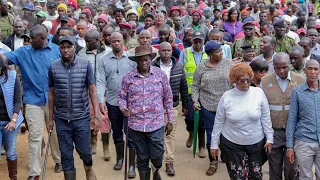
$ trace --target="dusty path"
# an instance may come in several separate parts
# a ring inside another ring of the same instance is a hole
[[[225,165],[226,164],[219,163],[219,168],[217,172],[214,176],[209,177],[205,175],[205,172],[208,167],[209,163],[207,158],[201,159],[197,157],[193,159],[192,150],[185,147],[185,142],[187,137],[187,133],[185,129],[185,124],[183,119],[180,115],[177,120],[178,124],[177,128],[176,147],[176,153],[174,166],[176,171],[176,176],[172,177],[168,177],[165,172],[164,166],[161,170],[162,180],[211,180],[215,179],[220,180],[227,180],[229,179]],[[102,146],[100,142],[98,144],[97,153],[94,157],[94,169],[99,180],[120,180],[125,179],[123,175],[124,171],[115,171],[112,169],[115,162],[115,149],[113,144],[110,145],[110,149],[112,157],[112,159],[107,162],[103,160],[102,155]],[[28,173],[28,166],[29,162],[27,141],[28,137],[27,131],[25,134],[19,133],[17,140],[18,148],[17,146],[18,156],[18,180],[26,180]],[[46,180],[63,180],[63,173],[58,174],[54,173],[54,164],[52,160],[51,155],[49,154],[47,170],[46,176]],[[85,180],[85,174],[79,157],[75,152],[75,164],[77,171],[77,180]],[[0,161],[0,179],[3,180],[9,179],[7,173],[6,161],[4,155]],[[268,167],[266,164],[263,168],[264,175],[264,179],[268,179]],[[136,177],[135,179],[137,180],[140,178]],[[138,174],[138,171],[135,172]]]

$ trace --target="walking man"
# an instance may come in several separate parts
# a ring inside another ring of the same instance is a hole
[[[178,115],[179,95],[181,95],[182,103],[182,110],[183,116],[186,116],[188,111],[188,88],[184,71],[182,64],[176,62],[175,58],[172,55],[172,48],[170,42],[161,42],[159,49],[159,55],[161,56],[154,61],[153,60],[152,65],[158,67],[166,73],[168,80],[170,84],[173,96],[173,114],[174,118],[173,123],[173,131],[167,136],[165,136],[165,155],[166,171],[169,176],[175,176],[175,171],[173,165],[174,161],[175,141],[175,135]],[[167,117],[165,112],[165,119],[167,123]]]
[[[319,80],[320,66],[318,61],[311,59],[306,64],[304,71],[306,75],[307,79],[304,83],[294,88],[291,94],[289,117],[287,126],[286,135],[286,142],[287,146],[286,155],[289,162],[293,164],[296,158],[299,165],[299,179],[304,180],[314,179],[312,171],[313,164],[315,167],[316,174],[316,179],[320,179],[320,157],[319,134],[318,130],[320,127],[319,118],[319,101],[320,97],[319,84]]]
[[[114,166],[114,170],[120,171],[123,167],[124,153],[124,148],[123,131],[127,126],[127,119],[121,111],[119,107],[118,98],[119,91],[121,88],[121,83],[123,76],[127,73],[132,69],[136,67],[136,63],[132,61],[128,58],[129,54],[123,50],[123,38],[122,34],[118,32],[115,32],[110,36],[111,42],[112,51],[108,53],[99,60],[98,67],[97,85],[98,95],[100,110],[104,115],[108,115],[111,122],[111,128],[113,132],[113,136],[114,142],[116,148],[117,160]],[[129,138],[127,143],[129,147],[129,171],[128,176],[133,178],[136,176],[135,171],[135,148],[131,139],[130,134],[128,134]]]
[[[58,46],[47,41],[47,33],[46,28],[40,25],[37,25],[31,29],[30,35],[33,40],[31,45],[24,46],[12,52],[5,53],[9,65],[14,64],[20,68],[23,84],[24,95],[23,98],[23,103],[26,104],[25,109],[25,116],[29,129],[28,144],[29,142],[29,180],[39,179],[39,176],[41,172],[41,147],[43,136],[43,128],[45,124],[49,122],[48,95],[49,90],[48,85],[48,70],[52,61],[57,60],[60,56],[60,52]],[[60,153],[55,128],[53,128],[50,144],[53,161],[56,163],[55,172],[62,172]]]
[[[74,151],[73,143],[83,162],[87,180],[96,180],[95,174],[92,168],[92,154],[90,144],[90,122],[95,134],[99,131],[100,121],[98,102],[94,76],[92,67],[90,62],[82,58],[75,55],[75,39],[69,36],[61,37],[59,43],[61,56],[62,57],[52,63],[49,70],[49,122],[47,126],[48,130],[52,133],[53,125],[53,121],[55,121],[62,159],[62,166],[64,173],[65,180],[76,180],[76,172],[74,166],[73,149]],[[94,120],[90,120],[90,107],[89,94],[94,110]]]
[[[93,29],[88,31],[85,35],[86,47],[79,51],[78,56],[89,61],[91,63],[93,70],[95,80],[96,80],[98,68],[98,63],[99,59],[107,53],[103,44],[100,40],[100,36],[99,32],[95,29]],[[109,140],[110,126],[110,122],[108,116],[101,114],[101,126],[100,128],[103,147],[104,158],[107,162],[111,157],[109,151]],[[97,142],[97,134],[92,131],[91,132],[91,144],[92,154],[96,154]],[[92,104],[92,100],[90,104],[91,114],[91,120],[95,119],[94,118],[94,113]]]
[[[189,133],[189,136],[186,142],[186,146],[189,148],[192,147],[194,134],[193,135],[194,123],[194,116],[193,101],[191,97],[192,93],[193,75],[196,69],[198,64],[203,60],[208,58],[208,56],[205,52],[204,49],[205,35],[200,31],[195,31],[192,36],[192,40],[193,42],[192,46],[183,50],[180,55],[179,60],[178,62],[182,64],[184,68],[184,71],[186,75],[186,78],[188,86],[189,101],[188,104],[188,112],[186,118],[185,117],[186,128]],[[205,130],[204,123],[200,117],[199,122],[199,128],[198,132],[199,142],[198,140],[199,146],[199,156],[200,158],[204,158],[206,157],[205,148]]]
[[[264,91],[269,103],[272,125],[274,132],[274,142],[272,146],[272,150],[268,157],[270,173],[270,180],[279,180],[283,179],[283,172],[286,180],[294,180],[295,176],[294,165],[289,162],[285,157],[286,147],[286,128],[288,119],[288,115],[290,107],[290,95],[293,88],[298,85],[306,81],[304,77],[294,72],[290,71],[290,59],[288,54],[282,52],[275,55],[273,60],[274,68],[275,72],[263,77],[261,82],[263,91]]]
[[[164,150],[163,146],[164,138],[164,133],[166,130],[166,135],[169,136],[173,128],[173,104],[172,93],[166,73],[160,69],[151,66],[151,61],[156,55],[149,46],[143,45],[145,46],[138,46],[135,51],[135,56],[131,56],[130,59],[137,62],[137,68],[133,69],[123,77],[121,89],[119,96],[119,102],[120,108],[123,113],[128,119],[128,124],[132,137],[137,149],[137,164],[140,176],[140,180],[150,180],[150,173],[149,162],[151,159],[154,180],[161,180],[159,169],[161,168],[162,164]],[[164,130],[164,112],[166,112],[168,122]]]

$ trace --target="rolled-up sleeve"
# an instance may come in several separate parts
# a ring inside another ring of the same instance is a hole
[[[267,99],[263,91],[261,90],[262,101],[261,114],[261,118],[260,118],[264,133],[266,137],[268,143],[274,144],[273,143],[273,137],[274,131],[272,127],[272,125],[270,113],[269,104]]]
[[[220,136],[226,121],[225,111],[224,102],[224,95],[223,95],[220,100],[218,104],[215,119],[212,133],[211,144],[211,149],[218,149],[219,142]]]
[[[287,125],[286,130],[286,142],[287,148],[293,148],[294,146],[294,134],[298,120],[298,114],[299,110],[298,103],[298,97],[297,93],[294,88],[293,91],[291,93],[290,104],[290,108],[289,112]]]

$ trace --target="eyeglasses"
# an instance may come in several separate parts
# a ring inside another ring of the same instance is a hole
[[[243,84],[247,82],[249,84],[250,84],[252,80],[249,78],[247,79],[240,79],[239,82]]]
[[[242,28],[246,31],[251,31],[255,29],[252,27],[244,27],[246,28]]]

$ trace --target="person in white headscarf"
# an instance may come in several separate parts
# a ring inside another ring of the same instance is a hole
[[[293,39],[294,39],[296,44],[298,44],[298,43],[300,40],[299,35],[296,33],[290,30],[290,29],[292,22],[292,17],[288,15],[283,15],[282,17],[286,22],[287,36],[288,36]]]

